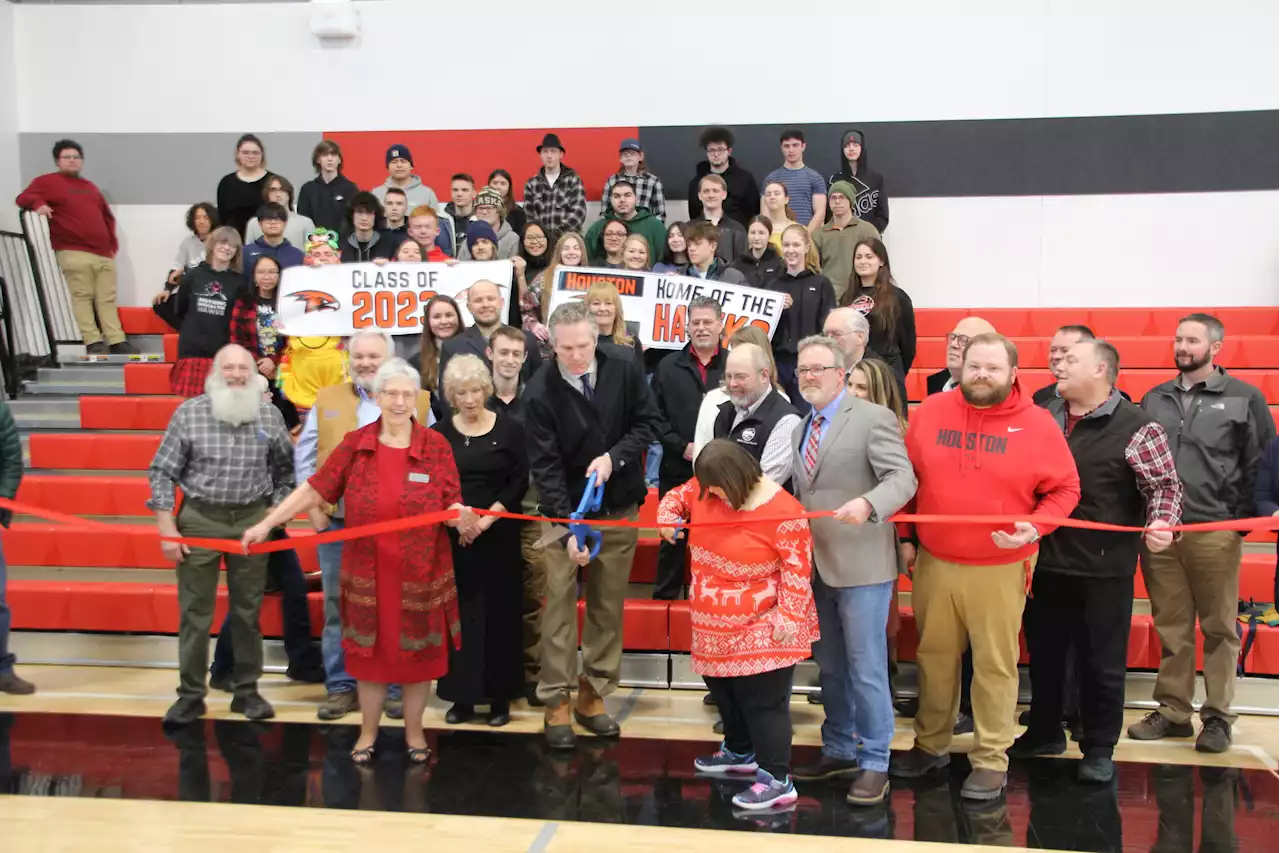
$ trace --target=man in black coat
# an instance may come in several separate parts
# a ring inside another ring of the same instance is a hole
[[[734,142],[733,134],[725,127],[709,127],[699,136],[699,145],[706,153],[708,159],[698,163],[688,189],[689,220],[704,216],[703,204],[699,196],[701,178],[709,174],[717,174],[726,182],[728,195],[723,207],[726,215],[746,228],[751,218],[760,212],[760,192],[754,174],[738,165],[731,155]]]
[[[723,329],[723,313],[719,300],[704,296],[695,296],[690,302],[686,316],[689,342],[684,349],[672,353],[663,359],[653,377],[652,389],[662,421],[659,436],[663,449],[658,488],[660,497],[693,477],[692,464],[697,416],[703,397],[708,390],[718,387],[722,379],[724,356],[719,345]],[[682,538],[673,543],[663,541],[659,547],[658,565],[653,597],[659,600],[676,600],[680,597],[684,583],[686,541]]]
[[[474,320],[473,325],[454,337],[443,342],[439,362],[441,389],[448,361],[455,355],[467,353],[479,356],[488,368],[493,369],[488,352],[490,337],[503,323],[503,309],[501,293],[497,284],[483,278],[467,289],[466,305]],[[526,354],[520,377],[522,382],[527,382],[541,365],[541,358],[536,338],[527,329],[524,333]]]
[[[647,491],[641,455],[656,433],[660,419],[642,371],[633,360],[596,346],[597,328],[582,302],[574,301],[555,308],[548,321],[555,357],[536,372],[525,389],[525,417],[531,469],[542,515],[548,518],[565,518],[577,508],[591,473],[604,485],[601,507],[591,518],[636,520]],[[576,740],[569,709],[571,690],[578,688],[572,718],[596,736],[618,736],[621,727],[604,710],[603,699],[619,685],[622,650],[622,614],[638,533],[636,527],[603,527],[599,554],[594,558],[570,535],[556,537],[546,546],[546,603],[543,618],[541,661],[537,697],[546,704],[544,736],[552,749],[572,749]],[[577,593],[578,567],[584,567],[587,611],[581,637],[583,673],[577,674]]]

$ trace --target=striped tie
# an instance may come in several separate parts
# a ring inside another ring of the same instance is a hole
[[[821,428],[824,422],[822,414],[814,413],[804,455],[806,473],[811,477],[816,467],[821,437]]]

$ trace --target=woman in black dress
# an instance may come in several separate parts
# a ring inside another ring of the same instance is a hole
[[[446,722],[457,725],[473,718],[476,705],[489,705],[488,725],[498,727],[510,723],[509,702],[523,695],[522,586],[522,558],[518,521],[484,516],[474,537],[451,535],[462,632],[461,650],[451,650],[448,674],[438,682],[438,696],[455,704],[446,714]],[[477,355],[457,355],[448,362],[442,379],[447,400],[458,413],[434,425],[451,444],[460,477],[463,499],[468,505],[498,511],[517,510],[527,489],[529,473],[524,438],[515,420],[485,408],[494,388],[489,370]]]

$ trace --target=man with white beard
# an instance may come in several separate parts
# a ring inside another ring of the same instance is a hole
[[[269,508],[294,490],[293,451],[289,433],[278,410],[271,404],[251,353],[234,343],[218,351],[205,385],[206,393],[183,403],[175,412],[148,471],[151,497],[146,505],[155,512],[161,537],[195,537],[238,540],[246,529],[263,520]],[[210,631],[216,601],[220,565],[225,558],[235,660],[230,680],[231,711],[255,720],[273,717],[274,709],[258,692],[257,683],[262,671],[262,641],[259,623],[267,566],[267,554],[224,553],[166,540],[160,545],[166,558],[176,564],[180,612],[179,643],[180,696],[165,715],[166,726],[190,725],[204,715]],[[183,492],[182,506],[174,518],[175,488]]]
[[[370,329],[361,331],[351,337],[348,343],[350,381],[321,388],[302,428],[293,455],[298,481],[305,482],[319,469],[348,433],[378,420],[381,414],[373,389],[373,380],[379,369],[393,354],[393,342],[386,332]],[[317,711],[318,718],[325,721],[337,720],[359,707],[355,681],[345,670],[340,612],[340,577],[343,543],[339,541],[316,546],[324,596],[324,624],[321,645],[325,674],[326,700]],[[343,530],[345,513],[343,504],[334,505],[323,505],[309,513],[309,519],[316,532]],[[384,705],[386,714],[395,720],[403,717],[399,685],[392,685]],[[433,424],[429,394],[420,390],[415,409],[419,423],[428,427]]]

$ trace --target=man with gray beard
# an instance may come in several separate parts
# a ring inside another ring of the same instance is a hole
[[[247,529],[263,519],[269,507],[286,497],[294,488],[293,447],[281,414],[270,402],[251,353],[235,344],[219,349],[205,386],[206,393],[183,403],[174,413],[149,470],[151,496],[146,505],[155,512],[165,557],[176,564],[180,612],[179,641],[180,696],[164,716],[166,726],[184,726],[204,716],[210,631],[217,594],[220,565],[225,558],[235,664],[230,679],[231,711],[253,719],[271,718],[275,710],[258,692],[257,683],[262,671],[262,641],[259,622],[267,565],[267,554],[246,555],[191,547],[173,540],[182,536],[238,540]],[[185,495],[175,518],[175,490],[179,486]]]
[[[726,359],[723,378],[730,400],[719,406],[714,426],[714,437],[733,440],[759,460],[765,475],[779,484],[789,488],[792,474],[792,436],[801,419],[790,402],[776,390],[767,353],[756,344],[740,343],[733,347]]]

